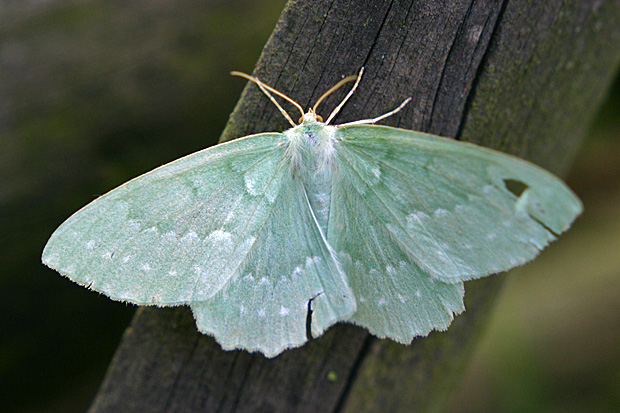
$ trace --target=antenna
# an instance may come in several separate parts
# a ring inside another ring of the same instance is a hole
[[[245,73],[236,71],[229,72],[232,76],[236,76],[244,78],[258,85],[262,92],[265,93],[274,104],[280,111],[293,127],[298,126],[293,121],[289,114],[288,114],[269,92],[271,92],[281,97],[286,100],[292,104],[300,111],[302,116],[305,114],[303,108],[296,102],[284,94],[269,86],[265,84],[258,79]]]
[[[319,100],[315,105],[315,109],[321,101],[327,96],[347,82],[354,80],[356,81],[352,88],[341,102],[332,112],[325,122],[325,126],[329,124],[337,114],[352,95],[355,91],[361,80],[361,77],[364,71],[364,67],[362,67],[358,75],[349,76],[343,79],[326,92]]]

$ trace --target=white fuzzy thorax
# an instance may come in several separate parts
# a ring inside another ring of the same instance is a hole
[[[284,132],[284,134],[287,138],[287,146],[286,155],[290,160],[291,167],[294,172],[301,175],[312,174],[330,174],[336,158],[336,150],[334,146],[336,126],[326,125],[317,119],[316,115],[310,112],[303,116],[301,124]]]

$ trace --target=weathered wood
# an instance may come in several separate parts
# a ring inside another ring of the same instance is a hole
[[[358,92],[337,118],[338,123],[381,114],[411,95],[413,100],[404,111],[383,123],[474,141],[517,154],[557,171],[565,171],[620,61],[620,6],[613,0],[528,2],[522,1],[438,2],[434,1],[372,2],[336,0],[332,1],[290,1],[256,65],[255,75],[307,106],[343,75],[349,75],[365,65],[367,71]],[[100,391],[91,408],[91,412],[124,411],[387,411],[437,408],[463,364],[504,276],[466,283],[466,313],[455,320],[449,331],[418,339],[408,347],[369,337],[365,331],[350,325],[336,325],[322,337],[272,360],[242,351],[223,352],[212,338],[198,334],[188,309],[141,309],[125,334]],[[255,132],[285,129],[287,123],[254,86],[247,86],[221,138],[227,140]],[[342,96],[336,93],[322,107],[332,107]]]

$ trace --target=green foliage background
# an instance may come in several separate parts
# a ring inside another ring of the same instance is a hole
[[[135,308],[114,302],[76,285],[40,264],[40,253],[49,235],[65,218],[98,195],[145,171],[215,143],[245,83],[228,75],[228,70],[251,70],[282,9],[285,0],[175,2],[163,0],[95,1],[59,1],[40,2],[7,2],[0,6],[0,255],[0,382],[2,411],[84,411],[96,391],[115,348]],[[620,404],[620,179],[620,85],[615,86],[568,181],[583,200],[587,210],[570,231],[531,264],[511,274],[493,318],[451,404],[452,411],[612,410]]]

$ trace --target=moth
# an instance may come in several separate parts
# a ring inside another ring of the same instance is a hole
[[[407,344],[418,336],[426,336],[432,330],[446,330],[455,315],[463,312],[464,281],[499,273],[528,262],[568,227],[582,211],[581,202],[560,179],[531,163],[497,151],[425,133],[374,124],[402,109],[408,100],[394,110],[376,118],[331,126],[331,122],[360,83],[362,71],[337,83],[308,111],[281,93],[248,74],[232,72],[255,83],[271,99],[293,127],[283,132],[254,134],[188,155],[140,176],[103,195],[72,215],[54,232],[43,251],[42,262],[76,282],[113,299],[139,305],[190,306],[200,332],[213,336],[225,350],[242,349],[274,357],[286,349],[302,346],[310,336],[317,337],[336,322],[349,322],[363,327],[376,336]],[[332,92],[352,80],[356,84],[325,121],[316,114],[318,105]],[[298,125],[278,103],[273,94],[292,102],[302,114]],[[516,181],[523,186],[521,193],[510,190],[506,183]]]

